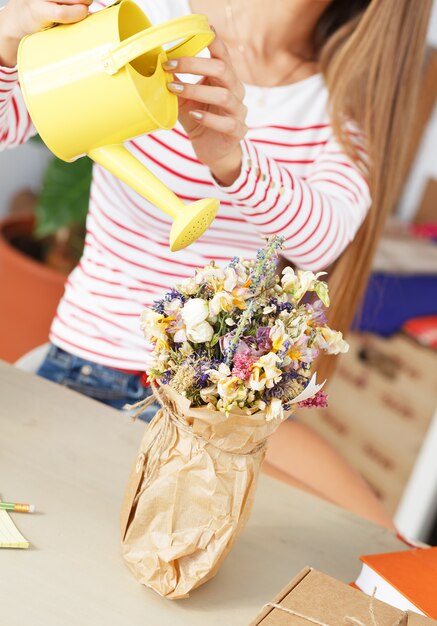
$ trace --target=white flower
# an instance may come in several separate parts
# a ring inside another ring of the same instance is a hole
[[[155,355],[155,359],[154,368],[161,372],[165,371],[168,367],[168,363],[170,356],[169,352],[163,351],[159,351],[157,355]]]
[[[304,315],[296,315],[295,313],[291,314],[284,312],[283,316],[281,312],[281,318],[284,322],[285,327],[288,334],[290,338],[296,341],[304,334],[307,326],[307,317]]]
[[[324,304],[329,303],[326,284],[318,280],[320,276],[326,275],[326,272],[319,272],[315,275],[312,271],[304,270],[298,270],[296,274],[293,269],[287,266],[283,271],[283,275],[281,279],[281,284],[285,292],[291,294],[294,300],[298,303],[308,291],[317,291],[320,298],[324,303]]]
[[[255,391],[261,391],[265,389],[266,383],[266,378],[263,374],[262,376],[260,367],[254,366],[251,371],[249,380],[247,384],[249,388]]]
[[[187,337],[185,329],[180,329],[174,334],[173,339],[175,343],[182,343],[187,341]]]
[[[320,333],[317,334],[315,338],[315,346],[325,351],[329,354],[336,354],[349,352],[349,345],[343,338],[341,331],[335,331],[326,326],[321,328]]]
[[[280,362],[280,358],[276,353],[270,352],[265,355],[261,356],[258,361],[254,365],[254,369],[259,368],[263,368],[266,381],[266,388],[272,388],[276,382],[277,384],[281,379],[282,375],[282,371],[276,367],[277,363]]]
[[[285,267],[282,273],[281,284],[285,292],[289,293],[293,292],[298,280],[296,275],[294,271],[291,267]]]
[[[165,317],[163,315],[156,312],[151,309],[146,309],[141,313],[140,324],[141,328],[145,334],[155,330],[159,326],[158,322],[162,321]]]
[[[231,318],[229,317],[225,319],[225,322],[227,325],[232,327],[232,326],[236,325],[236,322]]]
[[[272,305],[270,305],[263,308],[263,314],[266,315],[267,315],[275,311],[276,310],[276,306]]]
[[[274,419],[284,419],[284,413],[281,400],[278,398],[273,398],[267,406],[266,415],[266,421],[270,421]]]
[[[192,347],[188,342],[189,341],[184,341],[180,347],[179,346],[179,351],[182,355],[186,357],[192,354],[193,354],[194,351]]]
[[[197,292],[198,288],[198,286],[196,283],[195,279],[193,277],[189,277],[177,285],[177,288],[182,292],[187,295],[193,295]]]
[[[233,295],[225,291],[218,291],[209,302],[209,308],[210,316],[216,316],[222,311],[230,312],[233,308]]]
[[[317,295],[325,306],[325,307],[329,307],[330,305],[330,301],[328,287],[327,283],[322,281],[317,281],[315,285],[314,290],[315,291]]]
[[[247,399],[248,391],[240,379],[232,376],[221,380],[217,386],[217,390],[224,407],[227,412],[229,410],[236,405],[243,408]]]
[[[168,349],[168,338],[166,333],[166,329],[168,325],[168,322],[164,315],[158,313],[150,309],[147,309],[142,312],[140,320],[140,325],[147,340],[156,343],[157,348],[162,349]]]
[[[215,405],[217,402],[217,387],[216,385],[212,385],[207,387],[200,390],[200,395],[202,399],[205,403],[212,403]]]
[[[213,327],[206,321],[209,314],[208,302],[200,298],[193,298],[186,302],[180,314],[185,326],[185,338],[190,341],[197,343],[203,343],[211,340],[214,333]],[[179,330],[176,334],[177,340],[185,341],[184,334]]]
[[[200,298],[194,298],[189,300],[185,303],[181,313],[183,321],[187,327],[191,327],[196,325],[204,321],[208,318],[209,312],[208,302]]]
[[[195,280],[198,285],[205,283],[211,286],[215,291],[222,288],[225,279],[225,275],[224,271],[220,268],[214,265],[209,264],[203,268],[197,270]]]
[[[276,320],[274,326],[270,330],[269,335],[270,341],[271,339],[273,350],[277,351],[281,349],[283,345],[289,338],[282,320]]]
[[[165,311],[168,316],[175,316],[179,313],[183,306],[183,302],[178,298],[174,298],[172,301],[165,304]]]
[[[239,390],[242,384],[240,378],[232,376],[227,378],[222,378],[218,383],[217,387],[218,393],[222,399],[226,401],[226,403],[232,402],[238,399],[239,394]]]
[[[316,275],[311,271],[298,270],[297,274],[298,278],[298,284],[297,289],[294,290],[294,298],[299,302],[302,298],[307,292],[312,290],[316,280]]]
[[[220,363],[218,370],[212,369],[206,371],[209,377],[209,379],[212,383],[216,384],[223,378],[229,377],[231,373],[230,368],[224,363]]]
[[[211,341],[214,333],[214,328],[206,321],[204,321],[199,323],[192,326],[186,328],[186,335],[188,340],[197,343],[203,343]]]
[[[235,287],[237,286],[238,278],[237,274],[235,270],[236,269],[230,268],[229,267],[224,270],[225,278],[224,283],[224,287],[225,291],[232,292]]]

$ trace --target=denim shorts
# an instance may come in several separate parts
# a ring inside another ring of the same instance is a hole
[[[135,374],[130,374],[77,357],[51,344],[47,356],[37,371],[37,375],[69,388],[121,411],[126,404],[133,404],[143,399],[151,394],[150,387],[144,385],[141,381],[141,377]],[[144,421],[150,421],[159,407],[155,402],[138,417]]]

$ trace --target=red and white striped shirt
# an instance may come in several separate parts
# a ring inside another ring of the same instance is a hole
[[[240,176],[229,188],[217,185],[208,168],[197,160],[187,135],[179,124],[171,131],[160,131],[128,141],[126,147],[184,201],[189,202],[208,196],[220,199],[220,209],[211,227],[199,240],[186,249],[173,253],[168,248],[171,219],[153,205],[99,166],[94,166],[85,248],[81,261],[69,277],[50,334],[51,341],[58,346],[81,357],[109,366],[133,370],[144,369],[147,347],[140,331],[139,318],[141,311],[182,279],[192,275],[195,269],[214,259],[223,265],[236,255],[252,257],[263,242],[262,236],[280,233],[286,238],[284,255],[297,266],[315,271],[325,268],[339,256],[353,238],[364,219],[371,203],[367,182],[357,167],[345,154],[333,136],[327,111],[328,94],[320,74],[290,85],[263,89],[265,104],[259,103],[260,89],[247,84],[245,101],[249,111],[247,122],[249,130],[242,144],[244,159]],[[24,142],[35,132],[22,99],[15,69],[0,68],[0,149],[11,147]],[[161,22],[191,12],[187,0],[139,0],[140,5],[153,23]]]

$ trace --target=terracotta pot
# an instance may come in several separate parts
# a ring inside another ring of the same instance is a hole
[[[5,218],[0,221],[0,358],[12,362],[30,350],[47,341],[50,326],[60,299],[63,293],[66,276],[48,267],[17,249],[10,243],[17,237],[30,239],[34,223],[34,216],[18,215]]]

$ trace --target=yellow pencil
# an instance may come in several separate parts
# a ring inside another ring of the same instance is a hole
[[[31,513],[35,512],[35,506],[32,504],[28,504],[14,503],[4,502],[0,501],[0,510],[5,510],[17,512],[27,513]]]

